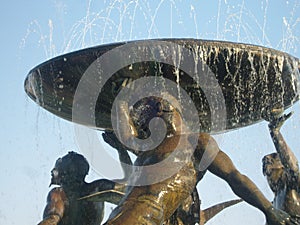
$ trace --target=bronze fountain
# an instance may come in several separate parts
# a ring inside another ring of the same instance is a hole
[[[208,146],[205,140],[211,139],[209,134],[221,133],[251,125],[266,119],[270,119],[280,114],[299,100],[299,86],[300,64],[299,59],[280,51],[260,46],[232,42],[189,39],[157,39],[115,43],[88,48],[59,56],[42,63],[31,70],[25,80],[25,91],[38,105],[61,118],[102,131],[111,138],[107,142],[119,151],[125,146],[118,142],[119,135],[115,136],[114,121],[118,121],[119,117],[113,117],[116,97],[125,89],[130,95],[142,96],[144,90],[148,88],[158,89],[158,93],[172,92],[172,97],[178,100],[180,105],[184,100],[183,91],[191,100],[196,109],[197,124],[192,121],[185,121],[192,134],[200,134],[198,145]],[[186,216],[170,218],[173,213],[180,213],[185,203],[184,199],[175,205],[169,205],[173,210],[158,218],[154,207],[149,209],[152,213],[153,224],[196,224],[188,220]],[[128,190],[119,195],[120,204],[112,214],[107,224],[119,224],[118,217],[135,217],[126,211],[130,204],[128,198],[141,190],[137,186],[132,192]],[[161,156],[161,150],[140,154],[136,151],[129,148],[128,150],[137,155],[137,164],[143,165],[148,160],[165,156]],[[98,200],[104,201],[114,195],[114,191],[110,190],[88,196],[82,196],[81,200],[93,201]],[[155,80],[155,85],[139,87],[134,87],[135,82],[142,78],[151,78]],[[140,138],[148,138],[141,135],[137,120],[131,127],[131,132]],[[196,218],[199,224],[200,210],[195,198],[187,204],[189,210],[196,205],[199,214]],[[136,102],[129,101],[125,104],[128,109],[120,112],[130,115],[129,110]],[[149,194],[154,202],[159,198],[155,194],[164,192],[156,189]],[[116,60],[107,54],[113,50],[119,54]],[[188,173],[179,173],[175,181],[181,181]],[[152,224],[149,219],[141,220],[135,224]],[[117,67],[107,74],[103,67]],[[276,224],[277,218],[269,217],[269,224]],[[169,90],[167,81],[171,81],[174,85]],[[198,195],[193,186],[190,194]],[[162,103],[163,112],[169,112]],[[126,224],[133,224],[132,220],[128,219]],[[177,122],[166,119],[172,125]],[[201,173],[201,178],[196,177],[197,182],[205,175]],[[178,189],[172,188],[163,191],[173,191]],[[152,188],[157,186],[149,184],[147,188]],[[183,114],[182,109],[178,109],[179,115]],[[85,90],[81,88],[83,78]],[[152,104],[146,101],[145,107]],[[283,222],[279,224],[295,224]],[[137,118],[143,120],[143,115]],[[90,103],[91,107],[87,108]]]

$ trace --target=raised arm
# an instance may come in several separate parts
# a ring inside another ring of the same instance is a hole
[[[299,167],[298,162],[296,157],[285,141],[280,131],[280,129],[283,124],[292,114],[292,112],[291,112],[275,119],[269,123],[269,127],[270,133],[271,136],[277,152],[279,155],[281,162],[283,165],[287,174],[288,174],[289,179],[293,179],[292,183],[299,180]]]
[[[116,110],[117,128],[116,126],[117,131],[115,131],[119,139],[121,139],[122,143],[128,146],[130,146],[131,143],[132,145],[132,138],[137,136],[137,131],[133,124],[132,120],[129,114],[129,107],[127,102],[125,101],[121,101],[121,100],[116,103]],[[136,154],[133,149],[128,149],[129,151],[133,151],[134,154]]]
[[[66,201],[67,201],[66,196],[64,192],[61,188],[53,188],[49,193],[47,197],[47,204],[44,211],[43,220],[37,225],[57,225],[61,220],[64,214]]]
[[[242,174],[236,169],[231,160],[225,153],[219,150],[213,162],[209,165],[208,170],[217,176],[225,180],[230,186],[234,193],[248,203],[255,207],[259,209],[266,215],[267,221],[269,225],[274,225],[295,224],[291,220],[289,215],[282,211],[274,209],[272,205],[266,198],[254,183],[246,176]],[[206,149],[219,149],[218,145],[212,137],[208,135],[200,135],[198,147],[196,150],[202,152]]]
[[[117,122],[116,127],[116,131],[105,131],[102,135],[105,142],[118,151],[119,160],[121,164],[122,169],[124,173],[124,179],[120,180],[114,180],[117,181],[122,182],[122,183],[128,179],[132,172],[132,161],[128,153],[130,151],[135,154],[137,153],[124,145],[128,144],[130,142],[132,137],[136,135],[136,131],[132,123],[129,113],[128,103],[124,101],[119,100],[116,104],[115,112]],[[122,141],[121,143],[120,138]]]
[[[115,149],[117,150],[119,158],[124,175],[124,181],[128,179],[132,172],[132,166],[131,168],[132,162],[132,161],[127,151],[127,149],[118,139],[114,132],[110,131],[105,131],[102,135],[103,138],[105,142]]]

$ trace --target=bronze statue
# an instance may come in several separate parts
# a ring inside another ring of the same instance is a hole
[[[89,169],[89,165],[86,159],[80,154],[73,152],[69,152],[68,154],[56,161],[54,168],[51,172],[52,177],[50,186],[53,185],[58,185],[58,187],[54,187],[49,193],[47,199],[47,204],[44,211],[43,219],[38,225],[76,225],[80,224],[91,225],[99,225],[103,219],[104,209],[104,202],[93,202],[84,200],[80,201],[79,198],[99,191],[108,190],[119,190],[124,192],[125,186],[106,179],[97,180],[90,183],[85,182],[85,177],[88,173]],[[113,201],[113,193],[111,196],[111,201]]]
[[[219,152],[207,170],[226,180],[236,194],[252,205],[260,209],[266,216],[269,225],[284,224],[295,224],[293,219],[287,214],[273,206],[249,179],[239,173],[226,154],[221,151],[215,141],[208,133],[221,132],[250,125],[263,119],[264,115],[278,108],[286,109],[299,99],[298,80],[300,68],[300,60],[286,53],[264,47],[237,43],[190,39],[162,39],[160,40],[146,40],[108,44],[78,51],[59,56],[41,64],[31,70],[26,79],[24,85],[27,94],[42,107],[60,117],[81,124],[107,131],[113,130],[112,117],[112,108],[117,92],[127,79],[137,80],[143,77],[163,78],[163,84],[167,80],[171,80],[186,91],[197,109],[202,133],[180,133],[180,128],[191,124],[181,123],[181,117],[176,110],[160,111],[160,107],[152,108],[142,117],[128,114],[126,119],[132,120],[136,137],[147,136],[147,121],[157,116],[165,120],[169,133],[158,147],[149,152],[140,153],[132,149],[131,151],[137,155],[136,165],[141,166],[151,165],[167,158],[172,153],[179,139],[183,139],[183,144],[179,146],[181,154],[176,163],[185,165],[176,173],[164,181],[146,186],[134,186],[127,189],[124,197],[118,207],[113,211],[107,224],[160,224],[170,219],[185,203],[206,171],[199,171],[198,168],[204,152]],[[53,170],[54,181],[61,186],[50,191],[44,218],[45,224],[57,223],[66,224],[79,224],[86,218],[77,207],[96,205],[102,208],[103,204],[86,201],[85,197],[98,191],[108,193],[107,198],[117,193],[116,187],[108,187],[105,191],[95,187],[104,185],[96,181],[89,184],[84,182],[84,176],[68,173],[68,180],[63,172],[58,176]],[[213,78],[221,89],[212,93],[220,93],[225,100],[226,116],[224,126],[213,128],[212,115],[221,108],[211,108],[198,80],[202,80],[203,67],[210,71],[208,78]],[[111,67],[112,60],[118,62],[136,55],[151,55],[148,50],[160,52],[162,60],[150,60],[129,62],[124,68],[113,67],[117,71],[109,77],[102,71],[105,66]],[[125,50],[119,52],[120,60],[105,57],[116,48]],[[150,103],[166,104],[158,99],[149,99],[142,103],[141,110]],[[180,67],[186,63],[196,64],[186,71]],[[93,70],[92,77],[85,77],[91,65],[96,65]],[[150,179],[151,173],[145,175],[137,179]],[[191,141],[195,135],[199,139],[198,144]],[[181,63],[171,64],[179,58]],[[103,56],[105,64],[99,64]],[[157,174],[166,172],[157,169]],[[130,45],[134,51],[127,51]],[[132,171],[125,171],[125,176]],[[165,91],[157,85],[158,90]],[[67,213],[67,208],[72,214]],[[179,95],[174,98],[180,99]],[[195,204],[190,202],[189,206]]]
[[[178,207],[171,217],[164,221],[163,225],[193,225],[197,224],[203,225],[216,215],[221,211],[231,206],[241,202],[241,199],[227,201],[225,202],[219,203],[203,210],[200,209],[200,200],[196,186],[193,191],[189,197]],[[110,145],[117,150],[119,154],[119,158],[120,162],[126,163],[132,165],[132,161],[131,161],[126,148],[118,139],[113,132],[108,131],[102,134],[104,140]],[[109,195],[113,194],[115,197],[119,197],[119,200],[114,201],[118,203],[125,194],[119,191],[113,190],[107,190],[105,191],[101,191],[81,198],[90,201],[94,201],[103,202],[108,200],[106,199],[112,199]],[[125,175],[123,181],[129,178],[130,172],[126,171],[126,167],[122,167]]]
[[[81,221],[84,224],[100,224],[103,218],[105,201],[117,204],[124,197],[125,191],[125,185],[119,184],[115,180],[111,181],[104,179],[95,181],[89,184],[84,182],[84,178],[87,174],[89,168],[89,164],[83,156],[74,152],[70,152],[63,157],[58,159],[53,170],[51,172],[52,177],[50,185],[60,185],[51,190],[47,198],[47,205],[44,211],[43,219],[38,225],[71,224],[76,224]],[[174,214],[163,224],[170,225],[181,224],[188,225],[196,223],[195,217],[199,219],[199,211],[201,214],[201,222],[203,224],[214,216],[223,209],[240,202],[240,200],[234,200],[218,204],[211,207],[200,212],[199,207],[200,209],[197,189]],[[121,162],[131,163],[128,153],[119,148],[117,148]],[[110,143],[109,135],[103,134],[104,139]],[[128,178],[128,174],[124,170],[125,176],[124,180]]]
[[[131,112],[123,106],[119,108],[123,111],[123,118],[129,118],[128,124],[134,125],[131,128],[138,137],[149,136],[148,122],[155,117],[161,117],[166,123],[169,131],[164,140],[158,147],[150,151],[142,152],[138,157],[135,164],[140,166],[144,166],[159,162],[170,155],[178,143],[179,139],[183,140],[179,147],[181,154],[177,159],[180,163],[184,162],[184,165],[172,176],[162,181],[150,185],[140,186],[133,186],[127,189],[125,196],[118,205],[112,212],[108,220],[105,225],[132,224],[161,224],[168,219],[183,202],[189,197],[197,183],[202,178],[206,171],[198,171],[199,163],[205,151],[218,151],[217,155],[207,169],[209,171],[226,181],[237,195],[250,204],[261,210],[265,215],[269,225],[274,225],[295,224],[288,214],[278,209],[275,209],[250,179],[243,175],[237,170],[228,156],[220,150],[214,139],[208,133],[192,134],[182,134],[181,130],[185,125],[182,121],[179,112],[163,100],[156,97],[143,98],[140,104],[145,107],[133,107]],[[199,135],[197,147],[191,158],[189,154],[193,150],[191,140],[193,135]],[[146,173],[143,177],[139,177],[135,180],[138,184],[139,179],[151,179],[152,174]],[[155,174],[164,173],[164,171],[154,171]],[[124,133],[123,137],[128,136],[128,140],[124,141],[130,141],[128,134]],[[176,167],[176,162],[172,165]],[[127,103],[123,102],[121,105]]]
[[[283,210],[290,214],[292,218],[296,220],[298,225],[300,222],[300,178],[299,167],[297,159],[294,154],[285,141],[280,131],[280,129],[283,124],[293,113],[289,113],[279,117],[274,118],[268,125],[273,142],[276,149],[276,153],[272,153],[264,156],[262,160],[263,164],[263,173],[266,177],[269,185],[275,196],[274,195],[273,205],[275,208]]]

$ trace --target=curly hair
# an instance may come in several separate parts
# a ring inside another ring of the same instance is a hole
[[[64,175],[68,177],[72,177],[77,180],[83,180],[88,173],[89,169],[89,164],[85,158],[85,157],[80,154],[76,153],[77,152],[69,151],[68,154],[57,160],[55,164],[55,168],[59,171],[59,173]]]

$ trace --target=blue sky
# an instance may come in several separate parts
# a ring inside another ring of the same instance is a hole
[[[263,45],[285,51],[300,58],[300,0],[280,1],[257,0],[245,1],[224,0],[200,1],[193,0],[181,1],[147,1],[143,0],[129,1],[69,1],[52,0],[24,2],[11,0],[2,3],[1,22],[2,31],[0,38],[2,54],[0,55],[1,75],[0,113],[1,121],[0,139],[2,144],[0,154],[0,176],[2,180],[0,190],[1,201],[0,206],[0,224],[36,224],[41,219],[50,180],[50,171],[56,159],[71,150],[78,151],[72,124],[54,116],[39,107],[26,96],[23,86],[24,79],[31,68],[48,59],[62,53],[90,46],[118,41],[162,37],[185,37],[223,40]],[[253,180],[270,200],[272,195],[261,172],[261,158],[266,154],[275,150],[267,131],[267,124],[263,122],[258,124],[222,135],[216,137],[222,149],[231,156],[236,166]],[[264,216],[257,210],[247,204],[243,203],[225,211],[208,223],[228,225],[241,224],[264,224]],[[236,198],[226,183],[208,173],[204,180],[198,186],[204,207],[226,200]],[[283,134],[296,155],[300,158],[299,143],[299,102],[293,108],[295,113],[282,129]],[[99,172],[91,170],[88,180],[93,180],[102,176]],[[117,171],[115,176],[119,176]]]

